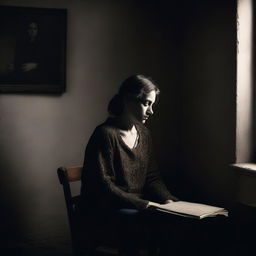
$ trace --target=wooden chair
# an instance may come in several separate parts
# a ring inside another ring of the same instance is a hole
[[[80,195],[73,196],[71,190],[70,183],[75,182],[81,182],[82,166],[72,166],[70,167],[62,167],[58,168],[57,172],[60,183],[62,185],[66,204],[68,218],[71,235],[73,253],[75,256],[86,255],[98,255],[104,253],[104,255],[108,254],[109,255],[117,255],[118,250],[117,247],[109,246],[110,242],[108,241],[101,241],[100,245],[98,241],[84,241],[87,239],[92,239],[86,226],[84,227],[78,212],[76,211],[76,207],[79,202]],[[92,242],[92,244],[89,243]]]
[[[93,228],[93,232],[89,232],[87,222],[83,222],[83,220],[79,214],[76,208],[79,202],[80,195],[73,196],[71,188],[70,183],[75,182],[80,182],[81,180],[82,171],[83,166],[59,167],[57,170],[59,181],[63,188],[66,205],[69,224],[71,235],[73,255],[75,256],[88,255],[118,255],[118,234],[113,231],[113,228],[110,233],[108,223],[106,223],[106,227],[101,225],[101,226]],[[152,244],[149,250],[149,255],[156,255],[157,248]]]
[[[62,167],[58,168],[57,172],[60,184],[62,185],[66,204],[68,219],[71,235],[73,254],[75,255],[79,255],[80,253],[78,242],[77,234],[76,229],[77,231],[77,227],[76,213],[75,208],[79,200],[79,196],[72,196],[71,192],[70,183],[70,182],[81,181],[82,166],[72,166],[74,167],[65,168],[67,167]]]

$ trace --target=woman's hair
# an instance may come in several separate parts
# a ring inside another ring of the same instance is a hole
[[[124,99],[133,100],[142,100],[145,95],[152,91],[155,91],[157,96],[159,95],[160,91],[156,83],[149,77],[147,77],[143,75],[135,75],[128,77],[121,85],[118,92],[110,101],[108,105],[108,111],[111,115],[118,116],[122,114],[124,107]]]

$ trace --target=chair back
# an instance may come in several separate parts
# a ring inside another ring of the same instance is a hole
[[[74,246],[75,240],[76,230],[76,225],[77,217],[75,213],[75,207],[77,204],[79,200],[80,196],[73,196],[71,192],[70,183],[70,182],[74,182],[82,180],[81,179],[82,172],[83,166],[81,165],[77,166],[65,167],[58,167],[57,172],[60,184],[62,185],[65,199],[68,217],[72,240]]]
[[[80,196],[73,196],[71,192],[70,186],[70,182],[80,181],[81,179],[82,172],[83,166],[79,165],[79,166],[66,167],[62,167],[58,168],[57,172],[60,184],[63,186],[64,195],[66,203],[66,205],[68,213],[69,221],[73,221],[74,212],[76,203],[78,203],[78,201]]]

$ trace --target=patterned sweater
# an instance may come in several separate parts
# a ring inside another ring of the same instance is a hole
[[[108,118],[104,123],[96,127],[86,147],[82,177],[81,198],[82,208],[89,209],[110,209],[126,208],[145,209],[149,201],[147,200],[152,200],[161,203],[168,199],[176,200],[176,198],[170,194],[160,177],[153,156],[151,138],[148,129],[142,124],[135,125],[139,135],[137,146],[132,149],[127,146],[121,137],[117,122],[115,118]]]

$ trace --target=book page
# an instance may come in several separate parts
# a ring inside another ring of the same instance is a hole
[[[222,214],[226,216],[227,216],[228,212],[223,208],[208,205],[204,204],[195,203],[182,201],[176,201],[178,202],[173,202],[166,204],[157,206],[158,209],[170,212],[178,213],[188,215],[194,216],[200,218],[213,215],[214,216],[218,214]]]

